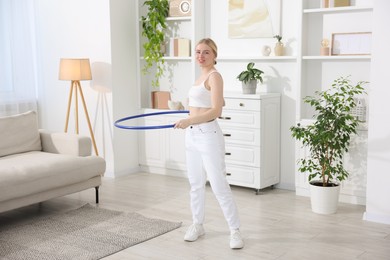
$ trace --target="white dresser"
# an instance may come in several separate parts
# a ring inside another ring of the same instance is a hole
[[[226,147],[227,178],[231,185],[243,186],[256,189],[257,194],[260,189],[271,186],[278,183],[280,178],[280,93],[262,93],[251,95],[245,95],[237,93],[225,93],[225,100],[226,104],[223,110],[222,116],[218,119],[225,137]]]

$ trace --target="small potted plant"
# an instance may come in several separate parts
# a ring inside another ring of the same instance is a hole
[[[238,80],[242,82],[242,86],[243,94],[255,94],[256,92],[257,84],[259,80],[262,84],[263,82],[262,74],[264,73],[263,71],[258,69],[254,67],[255,63],[251,62],[247,64],[247,69],[241,72],[237,77]]]
[[[340,187],[340,182],[346,179],[350,175],[343,165],[343,158],[349,147],[352,134],[357,134],[357,127],[359,122],[358,118],[350,112],[357,106],[355,97],[364,93],[363,85],[367,82],[359,82],[353,86],[348,78],[340,77],[334,81],[331,88],[322,92],[317,91],[315,96],[308,96],[304,98],[304,103],[308,104],[314,108],[315,113],[313,122],[307,125],[298,124],[290,128],[293,137],[309,150],[308,157],[299,159],[298,164],[298,171],[302,173],[308,173],[308,179],[310,186],[311,205],[314,213],[327,214],[335,213],[337,209]],[[317,192],[323,193],[320,196]],[[320,201],[316,200],[321,197]],[[330,199],[328,202],[326,198]]]
[[[278,35],[274,35],[276,36],[272,37],[277,39],[277,41],[274,48],[275,56],[283,56],[284,54],[284,45],[282,41],[282,36]]]

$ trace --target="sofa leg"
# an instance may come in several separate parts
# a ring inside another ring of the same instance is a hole
[[[96,188],[95,186],[95,190],[96,204],[100,203],[99,202],[99,186],[97,186]]]

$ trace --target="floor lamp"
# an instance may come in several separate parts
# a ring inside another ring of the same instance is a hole
[[[69,117],[72,100],[73,93],[75,94],[74,98],[75,104],[75,117],[76,133],[79,134],[78,113],[78,92],[80,95],[88,125],[93,145],[96,155],[99,155],[98,152],[88,113],[84,97],[80,83],[81,80],[90,80],[92,79],[89,59],[61,59],[60,62],[59,80],[70,80],[71,82],[67,111],[66,118],[65,128],[65,132],[67,132],[68,128]]]

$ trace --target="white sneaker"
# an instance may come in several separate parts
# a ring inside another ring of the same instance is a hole
[[[204,225],[198,224],[192,224],[187,230],[183,240],[191,242],[196,241],[199,237],[204,235],[205,233],[203,226]]]
[[[240,249],[244,247],[244,242],[241,236],[241,234],[239,230],[238,229],[236,230],[231,231],[230,240],[230,248],[233,249]]]

